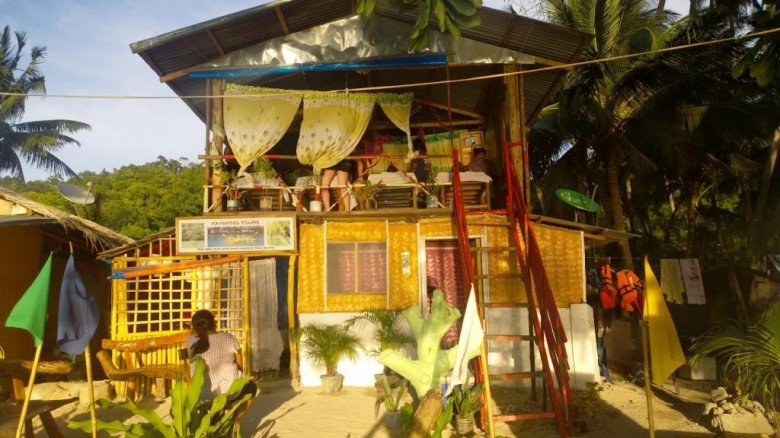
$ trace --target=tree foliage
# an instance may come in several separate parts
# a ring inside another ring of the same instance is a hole
[[[10,27],[6,26],[0,34],[0,92],[8,94],[0,94],[0,173],[6,173],[24,182],[22,161],[58,175],[75,176],[75,172],[57,157],[53,154],[68,145],[80,145],[78,141],[69,135],[91,127],[84,123],[68,120],[22,121],[25,112],[28,95],[45,94],[45,79],[39,68],[44,58],[46,49],[42,47],[33,47],[30,51],[29,62],[23,65],[26,36],[23,32],[12,33]]]
[[[95,204],[87,206],[75,206],[58,195],[56,189],[57,178],[51,178],[47,181],[35,181],[25,184],[8,177],[0,178],[0,184],[24,195],[37,202],[59,208],[65,212],[87,218],[136,239],[143,237],[174,225],[176,217],[200,215],[202,210],[202,193],[203,167],[193,163],[187,163],[187,159],[175,160],[160,156],[157,161],[140,165],[128,165],[110,172],[104,170],[98,173],[89,171],[82,172],[69,182],[82,185],[91,182],[96,199]]]

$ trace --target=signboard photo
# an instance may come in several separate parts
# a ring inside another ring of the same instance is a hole
[[[296,247],[295,236],[295,224],[293,216],[266,217],[237,217],[230,217],[208,218],[204,217],[190,218],[176,218],[177,254],[226,253],[249,252],[255,253],[266,252],[294,251]]]

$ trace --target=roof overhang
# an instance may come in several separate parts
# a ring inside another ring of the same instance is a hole
[[[413,91],[417,97],[440,106],[448,105],[465,113],[488,115],[503,102],[503,81],[504,65],[513,64],[534,72],[524,75],[523,87],[527,120],[533,119],[546,104],[551,94],[568,70],[558,67],[575,61],[592,35],[485,7],[479,9],[482,26],[462,31],[462,40],[456,43],[448,36],[433,31],[427,54],[446,54],[448,59],[444,66],[424,66],[392,68],[365,68],[344,66],[340,69],[304,71],[303,65],[313,67],[324,61],[380,60],[406,49],[408,31],[417,18],[417,11],[398,12],[385,0],[378,0],[374,14],[367,20],[356,15],[354,0],[280,0],[221,17],[131,44],[131,49],[142,57],[158,75],[201,119],[205,121],[206,72],[262,69],[271,66],[281,69],[272,74],[249,74],[230,81],[276,88],[326,90],[395,87],[391,91],[404,92]],[[395,37],[368,38],[379,30],[392,32]],[[463,81],[444,85],[447,80]],[[367,33],[357,35],[357,28]],[[325,52],[336,57],[328,59]]]

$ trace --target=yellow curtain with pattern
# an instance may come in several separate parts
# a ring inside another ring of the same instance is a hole
[[[376,98],[374,94],[356,93],[311,93],[304,96],[303,100],[304,104],[303,117],[297,148],[297,156],[300,162],[314,167],[314,175],[318,174],[320,169],[331,167],[341,161],[352,152],[363,136],[369,123]]]
[[[296,114],[302,99],[302,92],[232,84],[228,83],[224,103],[224,122],[225,133],[234,155],[241,167],[239,174],[243,173],[244,169],[269,150],[279,141],[288,129]]]
[[[413,97],[413,93],[396,94],[386,93],[381,93],[377,96],[378,102],[384,113],[393,124],[406,134],[407,146],[407,152],[412,153],[412,144],[410,124],[410,119]]]

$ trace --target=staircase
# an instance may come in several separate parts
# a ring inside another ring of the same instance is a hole
[[[511,164],[509,150],[521,143],[505,144],[503,152],[507,181],[507,222],[469,222],[465,209],[459,172],[453,170],[453,210],[459,242],[459,253],[464,269],[464,278],[481,292],[482,280],[498,277],[482,274],[481,254],[487,252],[506,252],[509,260],[516,260],[520,274],[505,274],[499,277],[518,276],[524,283],[527,304],[485,302],[482,293],[477,293],[483,325],[486,326],[485,313],[486,308],[508,308],[527,307],[529,318],[529,335],[512,335],[494,334],[486,336],[486,342],[497,340],[529,343],[531,372],[487,375],[487,365],[480,359],[477,364],[477,379],[485,381],[486,393],[490,398],[490,380],[518,380],[531,379],[532,398],[536,398],[536,380],[543,377],[544,395],[544,412],[511,413],[492,416],[492,422],[505,422],[554,418],[560,437],[567,437],[568,411],[570,392],[569,366],[565,348],[566,337],[544,266],[538,244],[529,218],[527,206],[514,168]],[[513,247],[471,247],[467,225],[478,225],[506,227],[512,237]],[[543,370],[535,370],[535,350],[537,349]],[[476,251],[478,263],[475,265],[472,253]],[[453,151],[454,164],[458,162],[457,152]],[[489,411],[483,414],[483,429],[485,416],[493,414]],[[552,410],[546,410],[548,397]]]

